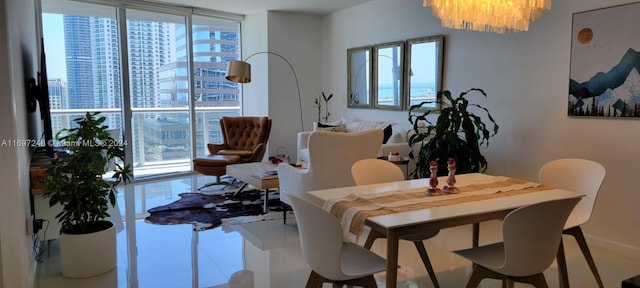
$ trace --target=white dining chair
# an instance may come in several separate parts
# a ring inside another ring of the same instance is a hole
[[[514,282],[520,282],[532,284],[536,287],[548,287],[543,273],[553,262],[560,244],[564,224],[570,213],[580,199],[575,198],[547,201],[521,207],[507,214],[503,222],[503,242],[496,243],[453,252],[475,263],[472,275],[467,284],[467,288],[477,287],[483,279],[487,278],[503,280],[503,287],[513,288]]]
[[[332,283],[334,287],[342,287],[342,285],[349,285],[370,288],[378,287],[373,274],[386,270],[386,260],[372,252],[353,243],[343,242],[343,227],[334,216],[321,208],[294,195],[288,194],[296,219],[303,255],[312,270],[306,285],[307,288],[321,288],[324,282]]]
[[[563,234],[571,235],[575,238],[600,288],[604,287],[580,226],[588,221],[592,213],[598,193],[605,177],[606,171],[602,165],[594,161],[583,159],[568,159],[559,159],[550,161],[543,165],[539,171],[539,182],[544,185],[571,191],[581,192],[586,194],[573,210],[565,224]],[[564,255],[563,243],[561,242],[557,258],[559,269],[563,269],[566,273],[566,263]],[[560,285],[568,285],[568,279],[565,279],[566,283]]]
[[[357,185],[364,185],[400,181],[404,180],[404,174],[398,166],[388,161],[380,159],[363,159],[354,163],[351,169],[352,176]],[[437,235],[440,230],[431,230],[420,233],[404,236],[400,239],[413,242],[435,287],[440,287],[423,241]],[[383,235],[372,231],[366,241],[364,247],[370,249],[376,239],[385,237]]]

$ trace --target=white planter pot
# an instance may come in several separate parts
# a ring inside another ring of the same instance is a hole
[[[86,234],[70,234],[62,233],[60,236],[60,246],[61,268],[63,276],[70,278],[85,278],[100,275],[112,270],[116,267],[117,260],[116,243],[116,232],[115,227],[112,222],[104,221],[111,224],[110,228],[97,232]]]

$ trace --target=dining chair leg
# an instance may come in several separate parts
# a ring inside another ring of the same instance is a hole
[[[577,227],[570,228],[563,231],[564,234],[568,234],[573,236],[576,240],[587,262],[594,277],[597,282],[599,288],[605,288],[599,274],[591,253],[586,242],[586,240],[580,227],[581,226],[575,226]]]
[[[283,224],[286,224],[286,211],[287,213],[286,209],[287,211],[286,207],[283,207],[283,213],[282,211],[283,215]]]
[[[486,278],[497,279],[503,281],[501,287],[506,288],[514,288],[514,282],[518,282],[527,283],[539,288],[548,288],[548,285],[544,276],[544,274],[540,273],[532,276],[522,277],[510,277],[486,268],[479,265],[475,265],[473,271],[473,272],[467,284],[466,288],[477,288],[482,280]]]
[[[286,221],[287,211],[292,209],[291,208],[288,204],[287,204],[281,201],[280,200],[281,207],[282,205],[283,219],[283,224],[286,224]]]
[[[533,285],[534,287],[541,288],[548,288],[548,284],[547,283],[543,273],[539,273],[531,276],[523,277],[511,277],[512,283],[514,282],[512,281],[523,283],[527,283]],[[513,283],[512,285],[512,286],[509,287],[513,287]]]
[[[371,276],[367,277],[367,284],[366,288],[378,288],[377,283],[375,280],[375,277],[373,275],[369,275]]]
[[[423,242],[421,241],[413,241],[414,244],[422,260],[433,283],[435,288],[439,288],[440,287],[436,277],[436,275],[433,268],[429,258],[425,247]]]
[[[385,236],[381,233],[375,230],[371,230],[369,234],[363,247],[369,250],[372,246],[374,242],[376,239],[384,237]]]
[[[340,286],[333,286],[336,287],[342,287],[343,283],[347,285],[347,288],[352,287],[376,288],[377,288],[377,284],[373,275],[369,275],[367,276],[361,277],[356,279],[348,280],[337,283],[335,284],[340,284]]]
[[[564,247],[562,238],[561,238],[556,258],[558,269],[559,287],[562,288],[569,288],[568,269],[567,271],[566,257],[564,251]]]
[[[325,278],[321,276],[314,271],[311,271],[311,273],[306,284],[305,288],[322,288]]]
[[[487,271],[491,271],[479,265],[476,265],[473,269],[472,275],[470,277],[467,283],[467,284],[466,288],[477,288],[483,279],[488,277],[487,272]]]

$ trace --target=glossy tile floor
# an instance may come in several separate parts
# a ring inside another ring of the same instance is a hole
[[[281,220],[265,221],[226,226],[199,232],[193,232],[190,225],[179,225],[167,226],[144,223],[147,209],[172,202],[180,198],[178,194],[192,191],[204,184],[206,179],[201,176],[182,176],[177,178],[152,181],[129,185],[118,194],[118,205],[123,217],[123,229],[118,234],[118,267],[112,271],[96,277],[84,279],[68,279],[61,276],[59,265],[58,240],[51,241],[49,251],[45,252],[37,271],[36,288],[121,288],[128,287],[155,288],[166,287],[170,288],[193,287],[272,288],[304,287],[310,270],[302,257],[295,221],[288,221],[284,225]],[[425,242],[441,287],[464,287],[471,273],[471,263],[450,252],[471,246],[471,225],[457,228],[442,230],[439,235]],[[591,249],[606,287],[620,287],[622,280],[640,274],[640,263],[636,260],[592,245]],[[400,248],[399,287],[434,287],[412,243],[402,241]],[[565,236],[571,287],[597,287],[595,282],[574,240]],[[493,221],[481,224],[481,244],[499,241],[501,237],[500,222]],[[558,287],[557,271],[555,263],[544,273],[551,288]],[[385,240],[377,240],[373,248],[374,252],[384,255]],[[479,287],[501,287],[499,282],[492,280],[484,280]],[[379,287],[384,287],[385,275],[381,273],[376,275]],[[515,287],[532,287],[517,283]]]

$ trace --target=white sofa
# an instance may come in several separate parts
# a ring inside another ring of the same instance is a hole
[[[387,156],[391,152],[397,153],[401,156],[408,156],[410,148],[407,141],[407,133],[411,128],[409,124],[404,125],[381,121],[367,121],[354,119],[342,118],[341,120],[328,123],[323,123],[313,122],[313,131],[307,131],[298,133],[297,138],[297,165],[307,168],[309,163],[309,154],[308,143],[309,135],[314,131],[327,131],[339,133],[353,133],[377,129],[382,130],[388,133],[385,138],[387,138],[381,145],[378,156]]]

